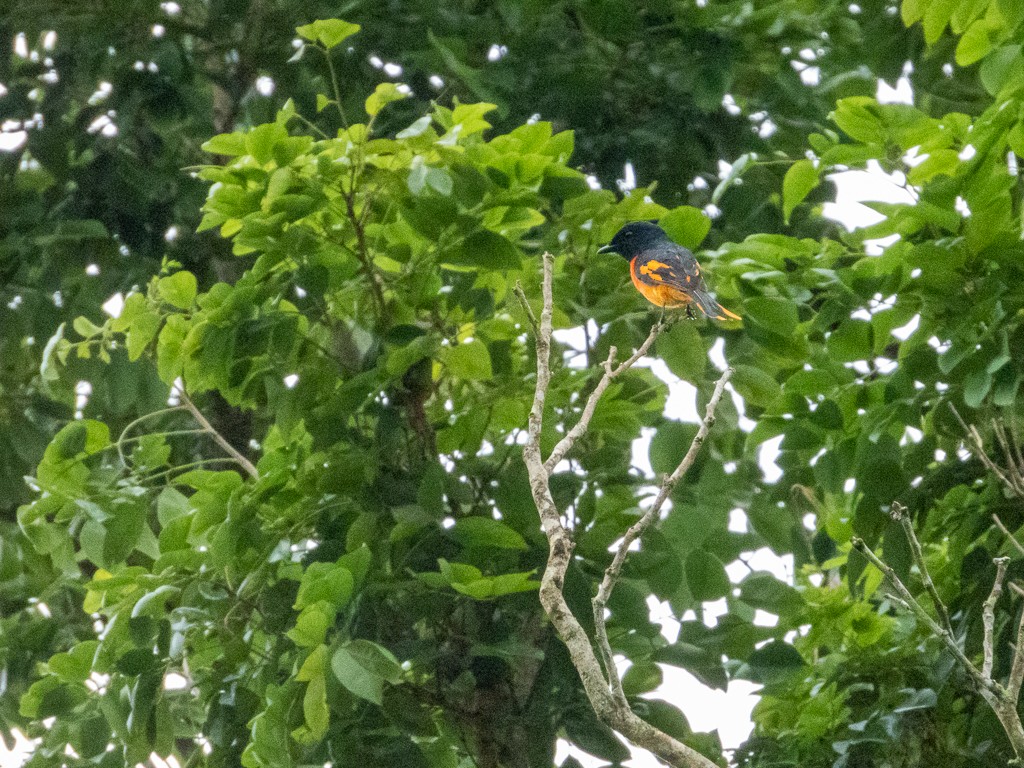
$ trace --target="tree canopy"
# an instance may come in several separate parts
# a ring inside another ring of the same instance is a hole
[[[1024,250],[1018,158],[1024,155],[1024,6],[1005,0],[875,2],[665,2],[661,0],[327,3],[132,0],[107,6],[54,2],[4,6],[0,28],[12,51],[0,64],[0,295],[0,737],[18,730],[40,739],[29,766],[125,766],[172,755],[189,766],[548,766],[559,737],[613,765],[630,750],[597,715],[537,596],[549,549],[523,459],[536,383],[542,253],[552,253],[552,371],[538,446],[545,456],[580,419],[614,346],[623,358],[643,343],[659,318],[630,287],[622,260],[594,253],[626,221],[655,218],[677,242],[696,250],[718,296],[743,322],[674,321],[649,350],[708,404],[723,361],[735,371],[699,455],[669,497],[670,509],[628,558],[606,608],[609,648],[629,661],[621,690],[638,717],[715,762],[749,767],[990,766],[1021,756],[969,663],[1014,688],[1024,490],[1017,397],[1024,374]],[[635,440],[644,433],[656,476],[675,469],[699,427],[666,411],[666,382],[637,365],[606,386],[583,435],[549,476],[552,499],[575,542],[562,589],[568,608],[593,636],[591,605],[617,542],[641,515],[658,482],[632,463]],[[655,696],[665,665],[684,668],[713,688],[741,678],[763,685],[750,741],[725,755],[715,733],[693,732],[682,709]],[[835,172],[869,167],[907,190],[909,203],[869,203],[879,222],[850,233],[822,215]],[[724,569],[764,546],[795,563],[793,584],[752,568],[735,584]],[[906,76],[915,104],[878,103],[875,83]],[[648,614],[651,595],[667,603],[682,625],[671,643]],[[778,445],[779,477],[766,478],[760,457],[766,444]],[[728,611],[705,622],[705,605],[718,600]],[[615,188],[629,162],[639,181]]]

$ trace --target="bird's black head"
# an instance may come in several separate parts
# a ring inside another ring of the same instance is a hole
[[[665,242],[671,242],[665,232],[657,224],[647,221],[637,221],[626,224],[616,233],[611,242],[598,250],[598,254],[616,253],[630,260],[639,253]]]

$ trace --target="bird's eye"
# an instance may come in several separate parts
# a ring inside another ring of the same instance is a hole
[[[625,235],[627,238],[631,238],[632,237],[634,233],[631,231],[627,232],[626,231]]]

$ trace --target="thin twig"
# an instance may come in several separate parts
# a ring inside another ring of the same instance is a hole
[[[663,321],[659,320],[653,327],[645,340],[632,355],[616,367],[613,366],[617,350],[613,345],[610,349],[608,357],[603,364],[604,373],[597,386],[589,397],[579,420],[556,445],[543,465],[549,474],[571,449],[579,438],[588,430],[590,422],[595,412],[599,400],[613,380],[628,370],[647,353],[665,326]]]
[[[997,514],[993,513],[992,517],[995,524],[1020,554],[1024,555],[1024,547],[1008,529]]]
[[[181,402],[189,411],[192,416],[225,452],[253,479],[258,479],[259,475],[255,466],[220,434],[205,417],[188,396],[183,389],[179,389]]]
[[[900,523],[907,539],[910,544],[913,558],[917,566],[926,590],[930,596],[940,620],[941,625],[952,637],[954,633],[951,626],[948,611],[937,591],[926,565],[921,546],[915,532],[906,507],[900,503],[893,501],[891,516]]]
[[[1002,687],[990,679],[986,679],[978,669],[964,653],[952,634],[948,632],[934,620],[924,607],[916,600],[891,567],[882,561],[860,537],[853,537],[851,541],[853,547],[883,573],[904,603],[931,631],[939,639],[945,644],[948,649],[983,690],[992,695],[1003,694]]]
[[[1019,698],[1022,685],[1024,682],[1024,612],[1023,610],[1018,625],[1016,644],[1010,674],[1007,686],[1007,693],[1011,702],[1016,703]]]
[[[983,606],[983,621],[984,629],[983,650],[984,658],[982,670],[982,675],[987,679],[991,680],[994,660],[994,642],[995,608],[997,602],[1002,593],[1007,567],[1010,561],[1009,557],[996,557],[993,561],[997,568],[991,592]]]
[[[653,504],[635,524],[629,528],[621,541],[605,574],[592,604],[598,639],[602,642],[602,651],[610,655],[610,648],[603,647],[608,644],[605,611],[607,603],[618,580],[632,543],[642,537],[648,528],[659,518],[661,509],[678,483],[694,463],[702,445],[715,421],[715,412],[724,394],[726,386],[733,372],[733,368],[727,368],[716,383],[712,396],[708,403],[703,421],[688,450],[674,471],[664,479]],[[620,681],[613,665],[609,678],[614,694],[625,701]]]
[[[517,280],[514,289],[514,293],[521,304],[532,327],[535,337],[539,336],[540,331],[536,317],[529,303],[522,286],[521,282]]]
[[[991,458],[986,451],[981,436],[976,427],[967,424],[953,404],[949,402],[949,408],[959,422],[978,458],[988,470],[995,474],[1000,481],[1016,495],[1022,495],[1015,482],[1009,477],[1002,470]]]

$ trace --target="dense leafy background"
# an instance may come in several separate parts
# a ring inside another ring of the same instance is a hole
[[[43,738],[32,765],[121,766],[172,753],[193,765],[549,765],[558,736],[613,764],[629,753],[592,715],[562,648],[542,619],[534,590],[545,551],[519,456],[533,372],[531,342],[511,289],[517,279],[536,297],[538,252],[557,253],[556,325],[572,329],[592,320],[582,355],[568,349],[552,390],[549,441],[573,419],[599,360],[644,338],[653,317],[624,280],[623,263],[593,254],[625,220],[653,217],[702,256],[721,300],[744,315],[743,324],[678,323],[656,346],[672,373],[706,393],[714,372],[706,352],[721,337],[739,398],[728,405],[665,523],[645,541],[612,601],[613,646],[634,663],[624,682],[644,718],[719,758],[715,734],[693,734],[675,706],[648,699],[667,663],[720,688],[732,677],[764,684],[754,736],[732,759],[746,766],[980,766],[1006,763],[1009,749],[997,723],[933,638],[893,608],[847,542],[856,532],[915,584],[905,540],[886,514],[893,499],[907,503],[968,654],[980,654],[980,606],[992,582],[991,556],[1008,551],[990,516],[1019,529],[1024,515],[961,445],[950,402],[986,432],[990,417],[1014,418],[1024,365],[1019,155],[1024,153],[1021,9],[1003,0],[838,3],[644,2],[349,3],[345,8],[259,0],[221,3],[17,4],[0,15],[3,37],[14,43],[0,76],[7,133],[27,129],[26,143],[0,157],[0,687],[0,725]],[[654,471],[670,468],[695,428],[664,415],[665,385],[643,368],[613,387],[554,489],[577,529],[578,553],[566,590],[581,619],[610,545],[633,520],[649,480],[630,468],[633,438],[648,427]],[[831,171],[876,164],[911,191],[914,203],[877,205],[880,223],[849,235],[819,216]],[[223,434],[257,463],[258,478],[239,472],[184,410],[168,410],[169,387],[178,377]],[[764,546],[795,559],[795,585],[758,571],[731,585],[723,567]],[[646,613],[649,594],[694,617],[669,644]],[[875,81],[908,73],[917,106],[876,103]],[[1005,673],[1016,605],[1008,592],[999,607],[997,672]],[[781,436],[780,479],[767,483],[757,458],[764,443]],[[624,197],[610,192],[630,160],[642,185]],[[725,598],[729,613],[706,627],[701,605]],[[117,320],[100,308],[115,291],[127,298]],[[734,508],[746,512],[748,532],[727,530]],[[754,622],[757,609],[779,617],[774,628]],[[889,237],[876,256],[864,241]]]

